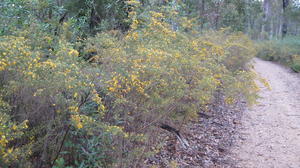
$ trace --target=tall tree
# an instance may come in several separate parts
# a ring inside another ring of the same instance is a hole
[[[260,38],[265,38],[266,31],[267,32],[268,32],[267,28],[267,24],[270,14],[271,10],[270,9],[271,4],[270,6],[270,0],[264,0],[263,3],[263,18],[261,30],[262,34],[261,33],[262,37]]]
[[[283,15],[282,19],[283,17],[282,24],[282,37],[283,39],[286,35],[288,30],[288,22],[287,13],[287,9],[289,5],[289,0],[283,0],[282,3]]]
[[[199,1],[199,5],[200,11],[199,9],[200,13],[200,16],[202,20],[201,23],[201,30],[205,29],[204,28],[205,16],[205,0],[201,0],[203,1]]]

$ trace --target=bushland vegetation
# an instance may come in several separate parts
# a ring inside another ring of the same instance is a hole
[[[253,80],[255,76],[246,65],[257,53],[253,41],[241,31],[245,30],[242,22],[247,21],[239,18],[245,12],[241,1],[225,2],[221,4],[233,10],[217,11],[229,14],[219,20],[215,20],[207,15],[200,20],[193,13],[201,8],[188,8],[195,2],[157,1],[139,1],[135,0],[123,1],[62,1],[42,0],[34,1],[4,0],[0,4],[0,64],[0,167],[79,167],[83,168],[102,167],[143,167],[144,159],[158,152],[152,148],[158,145],[159,123],[185,124],[197,117],[200,111],[209,111],[210,104],[221,94],[227,104],[233,104],[244,98],[250,104],[254,103],[258,89]],[[218,3],[209,1],[208,6],[204,6],[204,12],[211,14]],[[222,28],[236,22],[241,23],[232,28]],[[203,7],[207,1],[202,1],[199,7]]]
[[[285,0],[281,1],[277,1],[263,0],[263,19],[264,21],[261,28],[262,28],[261,33],[258,33],[258,36],[252,36],[258,40],[257,47],[258,54],[257,56],[261,58],[266,60],[278,62],[285,65],[290,67],[296,72],[300,72],[300,68],[299,45],[300,47],[299,38],[299,1]]]
[[[257,44],[257,51],[258,55],[257,56],[265,60],[278,62],[289,67],[296,72],[300,72],[300,52],[299,48],[300,44],[300,40],[299,37],[287,37],[281,40],[275,40],[277,39],[260,41]]]

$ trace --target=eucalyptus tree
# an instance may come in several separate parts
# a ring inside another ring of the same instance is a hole
[[[282,37],[283,39],[286,35],[288,30],[288,22],[287,13],[287,9],[289,5],[290,1],[288,0],[282,0],[282,5],[283,15],[282,19],[283,17],[282,24]]]

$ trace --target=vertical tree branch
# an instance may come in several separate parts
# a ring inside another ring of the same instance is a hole
[[[53,167],[55,163],[55,162],[58,158],[59,156],[65,141],[70,129],[70,125],[68,125],[67,129],[64,135],[61,143],[58,151],[54,159],[51,164],[51,167]]]

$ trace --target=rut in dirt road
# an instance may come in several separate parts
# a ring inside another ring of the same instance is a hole
[[[259,75],[267,80],[271,86],[271,90],[260,84],[259,85],[261,89],[259,96],[258,104],[250,108],[246,111],[242,121],[241,141],[234,151],[235,154],[239,161],[238,167],[245,168],[300,168],[300,76],[281,66],[271,62],[264,61],[259,59],[254,59],[254,69]]]

